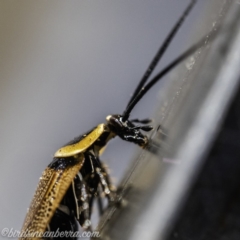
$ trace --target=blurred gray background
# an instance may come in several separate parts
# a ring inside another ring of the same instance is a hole
[[[56,150],[71,139],[87,131],[98,124],[105,121],[107,114],[122,113],[133,91],[146,68],[159,46],[186,6],[191,1],[187,0],[112,1],[108,0],[97,1],[53,0],[49,1],[11,0],[0,0],[0,7],[0,149],[1,153],[0,164],[0,190],[1,194],[0,215],[0,231],[5,227],[20,230],[27,210],[42,172],[50,162]],[[134,152],[139,148],[115,138],[106,150],[102,158],[109,166],[117,184],[130,162]],[[190,33],[198,28],[199,16],[208,0],[199,0],[189,17],[185,22],[160,65],[162,67],[185,49],[193,43],[189,40]],[[132,118],[145,118],[153,115],[154,110],[158,103],[158,92],[163,82],[150,91],[132,113]]]

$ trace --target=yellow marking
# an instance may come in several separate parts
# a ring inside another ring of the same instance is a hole
[[[30,240],[41,239],[35,235],[44,233],[54,214],[71,183],[74,178],[80,170],[84,162],[84,156],[85,155],[81,154],[76,161],[76,164],[67,168],[63,170],[55,170],[47,167],[43,173],[41,177],[37,188],[29,209],[25,219],[23,227],[21,232],[26,234],[26,230],[30,235],[25,238],[19,238],[25,240]]]
[[[98,139],[105,130],[105,124],[99,124],[95,129],[84,138],[82,139],[78,142],[74,144],[65,146],[59,149],[54,155],[54,157],[68,157],[73,156],[85,151],[87,149]]]

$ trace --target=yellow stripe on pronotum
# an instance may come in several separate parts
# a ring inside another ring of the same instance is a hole
[[[84,151],[94,144],[95,141],[98,140],[101,135],[104,131],[104,124],[99,124],[96,129],[95,129],[87,135],[88,136],[84,138],[80,141],[74,144],[68,145],[65,146],[59,149],[54,155],[54,157],[69,157],[80,153]]]

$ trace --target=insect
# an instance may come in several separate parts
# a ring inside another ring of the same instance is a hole
[[[148,84],[145,84],[173,38],[196,1],[190,3],[158,51],[133,94],[123,114],[119,115],[110,115],[106,117],[107,122],[99,125],[86,133],[76,138],[61,148],[56,152],[52,161],[48,166],[43,173],[25,219],[22,232],[26,231],[30,233],[43,233],[48,230],[53,231],[58,229],[61,231],[77,231],[77,221],[85,229],[91,229],[91,216],[93,201],[103,193],[110,203],[114,203],[115,196],[115,192],[106,169],[99,159],[100,153],[111,139],[118,136],[122,139],[136,144],[143,148],[147,146],[149,140],[141,131],[147,132],[152,130],[149,119],[141,120],[136,119],[129,120],[131,112],[135,106],[154,84],[156,83],[175,66],[201,46],[204,40],[201,40],[186,51],[150,80]],[[101,205],[99,203],[100,212],[102,212]],[[34,237],[29,237],[29,239],[34,239]]]

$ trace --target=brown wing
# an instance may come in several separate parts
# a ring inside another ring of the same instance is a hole
[[[58,170],[47,167],[43,173],[41,177],[37,188],[29,209],[25,219],[24,224],[22,229],[22,233],[34,233],[38,234],[44,233],[51,219],[70,185],[72,181],[78,172],[81,168],[84,162],[84,156],[82,153],[77,160],[76,158],[76,164],[65,168],[66,169],[60,169]],[[35,239],[38,237],[29,237],[23,239]]]

